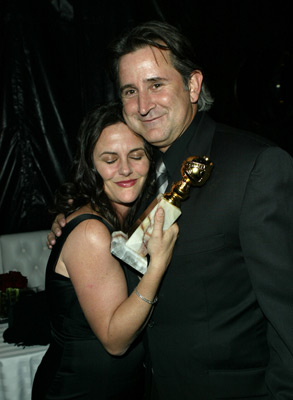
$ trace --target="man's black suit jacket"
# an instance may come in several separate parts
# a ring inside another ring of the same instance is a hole
[[[215,165],[210,178],[203,187],[191,189],[189,198],[181,203],[182,214],[178,221],[180,230],[172,260],[159,290],[159,299],[147,328],[146,337],[151,363],[154,385],[152,399],[176,400],[235,399],[293,399],[293,267],[292,246],[293,208],[293,168],[292,159],[288,153],[257,136],[215,123],[207,114],[201,113],[196,116],[199,120],[195,133],[185,149],[184,157],[178,157],[176,171],[171,181],[181,180],[180,167],[182,160],[192,155],[208,155]]]

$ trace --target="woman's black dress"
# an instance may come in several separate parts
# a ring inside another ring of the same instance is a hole
[[[73,219],[64,228],[53,249],[47,264],[46,281],[46,291],[49,303],[51,326],[51,343],[37,371],[34,381],[32,399],[37,400],[45,399],[50,400],[80,399],[87,400],[121,400],[142,399],[144,386],[144,370],[143,366],[144,354],[142,341],[137,340],[124,356],[112,356],[104,348],[92,331],[79,304],[75,291],[70,279],[55,273],[55,267],[63,245],[70,232],[82,221],[88,219],[97,219],[104,223],[111,232],[112,228],[100,218],[91,214],[84,214]],[[127,282],[129,294],[138,283],[137,275],[125,266],[121,265],[124,271]]]

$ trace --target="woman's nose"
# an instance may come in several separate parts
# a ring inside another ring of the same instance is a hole
[[[131,174],[132,173],[132,169],[130,164],[128,160],[121,160],[119,172],[122,175],[127,176]]]

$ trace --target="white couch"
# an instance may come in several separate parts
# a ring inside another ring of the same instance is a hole
[[[40,290],[45,289],[45,277],[47,261],[51,251],[47,247],[46,243],[48,231],[36,231],[32,232],[16,233],[4,235],[0,235],[0,274],[12,271],[18,271],[28,278],[28,287]],[[4,343],[2,338],[5,331],[8,327],[8,323],[0,324],[0,400],[31,400],[31,390],[35,373],[48,347],[39,345],[23,347],[19,347],[9,343]]]
[[[28,278],[28,287],[40,290],[43,290],[45,285],[45,274],[47,261],[51,251],[47,247],[46,243],[48,231],[39,231],[0,235],[0,273],[6,273],[12,270],[18,271]],[[4,343],[2,338],[3,334],[8,327],[8,323],[0,324],[0,400],[30,400],[33,379],[39,364],[48,347],[49,346],[37,345],[24,347],[19,347],[9,343]]]
[[[12,271],[18,271],[28,279],[28,287],[43,291],[45,284],[45,274],[47,261],[51,250],[48,249],[46,243],[48,231],[43,229],[42,231],[38,231],[0,235],[0,274]]]

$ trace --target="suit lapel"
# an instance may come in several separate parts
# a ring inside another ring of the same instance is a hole
[[[177,160],[177,163],[174,176],[173,177],[173,182],[177,181],[182,179],[180,170],[182,162],[186,159],[191,156],[206,156],[210,157],[211,151],[214,135],[216,128],[216,123],[203,111],[200,115],[200,119],[196,129],[191,139],[187,145],[183,157]]]
[[[201,113],[201,117],[199,122],[195,133],[192,137],[186,149],[186,156],[206,156],[210,157],[211,149],[212,144],[214,135],[216,128],[216,123],[205,113]]]

